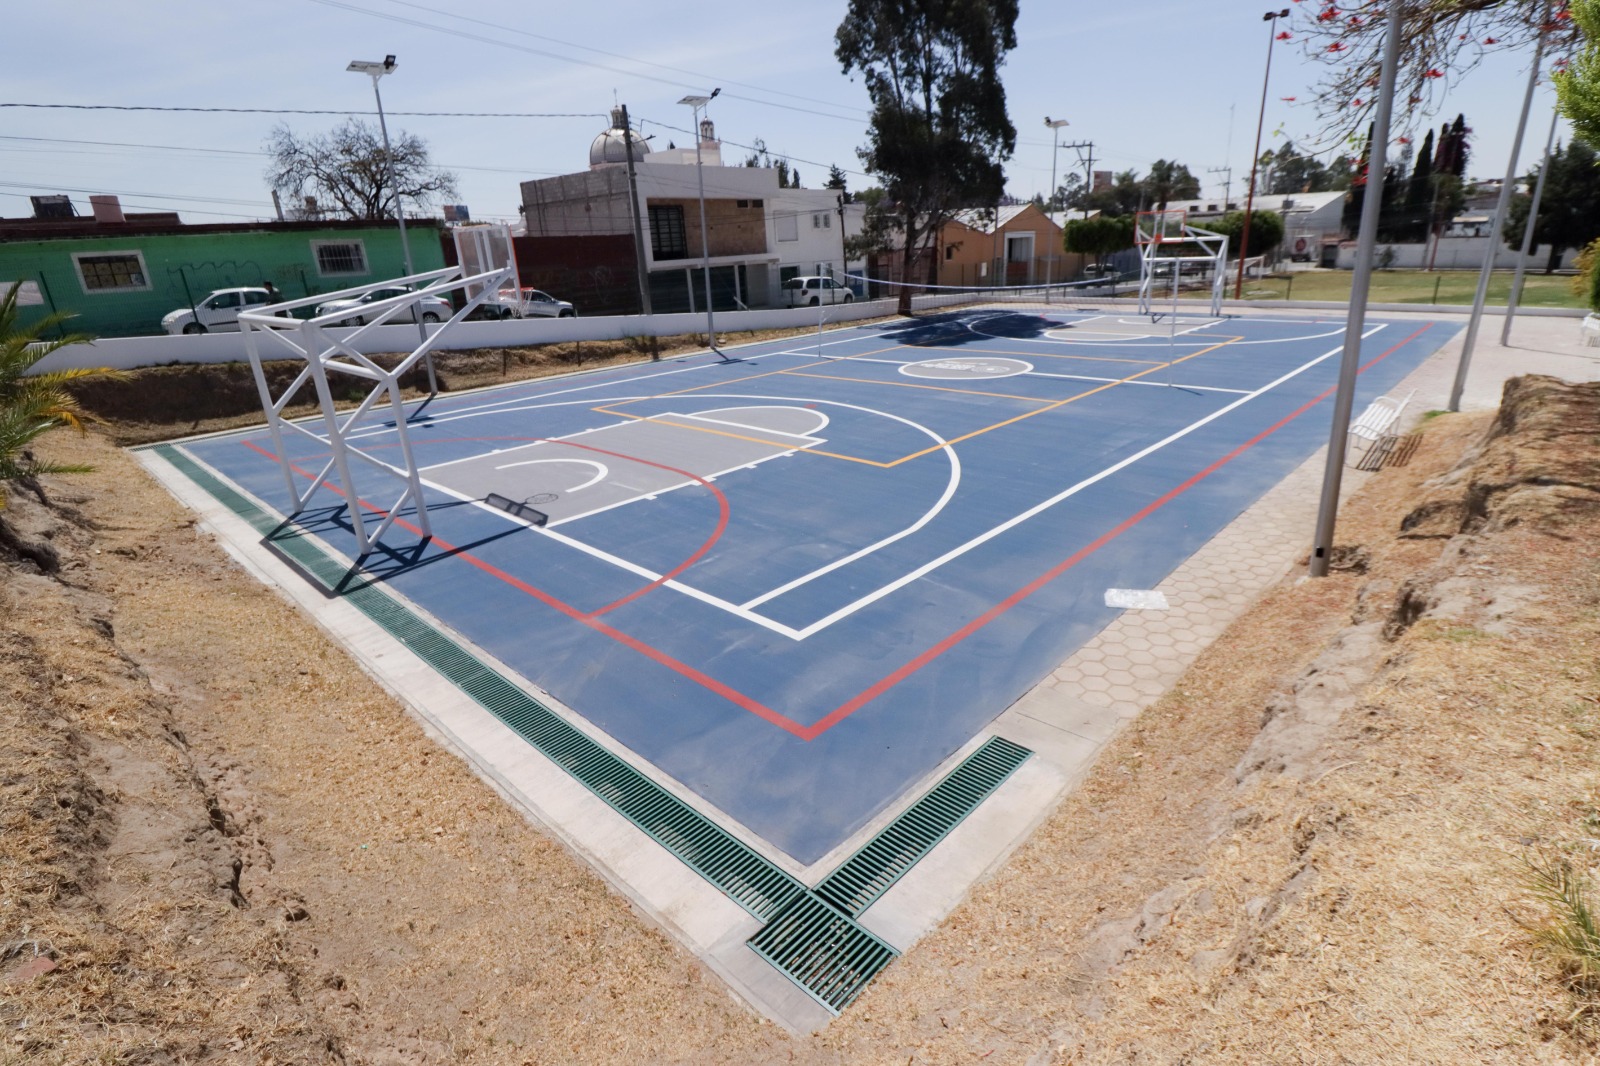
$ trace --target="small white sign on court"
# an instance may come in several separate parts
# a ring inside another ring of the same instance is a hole
[[[1105,593],[1105,606],[1113,608],[1155,610],[1165,610],[1170,607],[1164,594],[1158,590],[1148,590],[1108,588]]]

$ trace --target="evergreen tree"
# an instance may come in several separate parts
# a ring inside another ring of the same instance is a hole
[[[1005,193],[1003,163],[1014,151],[1017,132],[1007,116],[1005,92],[998,70],[1017,43],[1015,28],[1020,0],[851,0],[836,33],[836,55],[845,73],[861,73],[872,105],[867,144],[857,151],[867,169],[882,180],[886,192],[898,208],[904,243],[903,275],[909,280],[918,254],[954,211],[974,203],[993,204]],[[937,256],[927,256],[928,281],[937,281]],[[910,288],[901,293],[901,312],[910,312]]]
[[[835,164],[830,167],[829,176],[823,187],[835,190],[842,196],[843,203],[851,203],[852,199],[846,184],[846,176],[840,167]]]
[[[1534,230],[1535,244],[1548,244],[1551,248],[1544,273],[1553,273],[1559,265],[1562,253],[1569,248],[1581,248],[1600,235],[1600,172],[1595,151],[1580,139],[1565,147],[1559,147],[1551,154],[1538,218]],[[1502,233],[1508,243],[1520,247],[1531,204],[1531,196],[1520,195],[1513,198]],[[1536,171],[1525,178],[1531,188],[1537,180]]]

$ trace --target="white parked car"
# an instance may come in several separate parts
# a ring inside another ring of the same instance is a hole
[[[376,318],[382,314],[382,310],[365,314],[366,305],[404,295],[412,290],[397,286],[375,289],[358,298],[348,298],[330,301],[317,305],[314,310],[314,318],[342,312],[350,312],[339,320],[338,324],[360,326],[365,324],[369,317]],[[446,301],[436,296],[428,296],[422,298],[410,313],[404,310],[399,311],[389,317],[384,323],[403,323],[415,321],[416,310],[420,309],[422,321],[431,323],[449,319],[454,313],[452,306]]]
[[[519,292],[511,288],[504,288],[487,298],[482,305],[483,312],[487,317],[510,318],[543,317],[576,317],[577,313],[572,303],[557,299],[542,291],[531,288],[522,288]]]
[[[853,301],[853,293],[846,287],[835,282],[832,278],[816,276],[798,276],[785,281],[781,284],[786,307],[816,306],[820,304],[849,303]]]
[[[170,312],[161,319],[162,329],[169,334],[198,334],[210,332],[235,331],[239,329],[237,319],[240,312],[276,302],[266,288],[244,287],[214,291],[192,308],[181,308]]]

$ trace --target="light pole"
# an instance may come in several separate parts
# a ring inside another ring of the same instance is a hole
[[[415,274],[412,260],[394,165],[393,155],[390,146],[379,88],[379,79],[394,70],[397,64],[395,55],[387,55],[382,62],[370,61],[352,61],[347,67],[347,71],[366,74],[371,77],[375,96],[390,185],[394,190],[394,198],[404,262],[407,275]]]
[[[1056,185],[1057,159],[1059,144],[1058,130],[1069,125],[1068,120],[1053,120],[1046,116],[1044,120],[1045,125],[1052,130],[1052,175],[1047,203],[1047,208],[1053,206],[1057,191]],[[1052,250],[1052,254],[1046,258],[1046,299],[1049,299],[1049,286],[1053,280],[1052,268],[1056,250]],[[1047,216],[1053,221],[1052,213],[1047,209]]]
[[[1277,19],[1290,17],[1290,9],[1285,8],[1278,11],[1268,11],[1262,17],[1269,25],[1269,39],[1260,108],[1247,197],[1247,202],[1238,253],[1238,263],[1235,299],[1242,299],[1242,289],[1246,256],[1250,231],[1260,145],[1268,87]]]
[[[415,274],[404,218],[404,211],[399,192],[393,156],[388,136],[379,87],[379,79],[397,67],[396,57],[390,53],[381,61],[351,61],[346,68],[348,72],[362,73],[371,77],[376,101],[389,184],[394,191],[394,200],[406,276]],[[431,352],[425,358],[431,395],[437,394],[437,380]],[[420,339],[426,342],[426,330],[418,308],[415,314]]]
[[[693,112],[700,222],[702,245],[702,264],[706,305],[708,347],[725,360],[729,358],[716,347],[710,275],[708,234],[706,217],[701,146],[700,111],[721,92],[718,87],[707,96],[690,95],[680,99],[679,104],[692,107]]]

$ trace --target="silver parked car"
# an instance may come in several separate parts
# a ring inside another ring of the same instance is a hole
[[[314,318],[346,311],[351,312],[340,319],[338,324],[359,326],[365,324],[368,317],[377,318],[382,311],[372,312],[370,316],[364,313],[367,305],[410,293],[409,289],[397,286],[375,289],[358,298],[349,298],[330,301],[317,305],[314,310]],[[437,322],[451,318],[454,312],[450,304],[437,296],[422,297],[418,306],[423,322]],[[405,310],[398,312],[387,319],[385,323],[402,323],[415,320],[415,310],[408,314]]]
[[[493,318],[562,317],[576,317],[577,313],[572,303],[551,296],[543,291],[531,288],[514,289],[507,286],[486,299],[482,305],[485,316]]]

